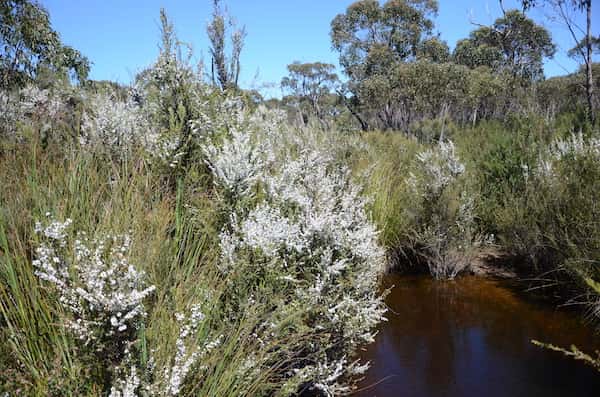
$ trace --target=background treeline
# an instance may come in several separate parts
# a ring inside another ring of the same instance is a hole
[[[386,130],[409,131],[414,124],[427,119],[450,120],[461,125],[473,124],[480,120],[502,120],[510,116],[542,114],[551,122],[558,114],[568,112],[584,112],[591,119],[599,101],[594,98],[590,109],[587,102],[587,60],[582,63],[582,69],[570,75],[544,80],[543,61],[554,56],[556,48],[548,31],[528,17],[523,10],[507,10],[490,26],[477,25],[468,37],[457,42],[452,52],[440,35],[435,33],[434,18],[439,5],[434,1],[388,1],[383,4],[373,1],[356,1],[332,21],[331,37],[333,46],[339,52],[345,78],[343,84],[335,73],[333,65],[319,63],[289,64],[289,76],[283,79],[284,103],[295,104],[302,114],[298,119],[305,120],[309,113],[324,122],[337,119],[344,127],[349,123],[364,130]],[[569,54],[582,59],[579,53],[587,39],[586,35]],[[559,9],[580,7],[578,3],[556,2]],[[597,39],[592,36],[589,41],[592,53],[598,52]],[[593,88],[598,86],[598,78],[593,79]]]

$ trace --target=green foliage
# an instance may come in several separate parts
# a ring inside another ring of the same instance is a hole
[[[549,32],[543,27],[536,24],[522,13],[516,10],[511,10],[506,12],[489,27],[481,27],[471,33],[469,38],[460,41],[457,45],[453,55],[455,61],[473,68],[480,66],[486,66],[496,71],[505,71],[516,77],[528,80],[540,80],[543,76],[543,59],[552,57],[556,50]]]
[[[411,206],[413,195],[407,187],[406,180],[410,174],[416,153],[424,148],[419,143],[400,134],[377,132],[370,132],[365,135],[365,140],[367,144],[366,150],[354,153],[351,159],[355,169],[360,172],[366,172],[367,187],[366,192],[373,200],[371,204],[374,219],[380,230],[380,239],[383,245],[391,251],[406,246],[409,235],[409,230],[414,226],[416,221],[415,214]]]
[[[72,76],[80,82],[84,82],[88,75],[90,66],[89,61],[76,50],[61,43],[58,33],[52,29],[47,11],[37,1],[25,0],[1,0],[0,5],[0,89],[5,89],[16,87],[21,87],[41,74],[51,72],[58,78],[69,78],[68,73],[73,72]]]
[[[437,11],[437,2],[432,0],[391,0],[382,5],[374,0],[362,0],[352,4],[347,8],[346,13],[337,15],[331,23],[331,36],[333,48],[340,52],[340,62],[349,78],[346,88],[352,97],[342,96],[351,114],[360,122],[362,130],[379,127],[379,120],[383,123],[382,128],[397,128],[398,124],[393,122],[394,116],[388,112],[399,112],[392,105],[382,109],[381,105],[386,99],[377,103],[371,102],[374,97],[365,96],[365,90],[369,91],[374,85],[384,89],[383,80],[389,77],[389,71],[400,63],[415,60],[420,54],[425,59],[444,58],[443,44],[436,39],[431,38],[433,23],[431,19]],[[392,94],[389,89],[380,92],[382,96],[389,98]],[[372,123],[373,118],[378,121]]]
[[[373,0],[362,0],[354,3],[349,6],[345,14],[339,14],[332,22],[331,38],[334,48],[341,53],[340,62],[346,72],[353,80],[360,81],[370,76],[385,72],[386,67],[396,62],[412,59],[416,57],[421,41],[429,35],[433,27],[433,23],[430,18],[437,12],[437,2],[430,0],[391,0],[382,5]]]
[[[588,44],[587,39],[583,39],[578,42],[575,46],[568,51],[569,57],[583,61],[585,57],[582,55]],[[600,37],[592,37],[590,43],[591,52],[596,54],[600,54]]]
[[[413,123],[426,119],[447,119],[459,124],[475,123],[482,119],[502,119],[508,114],[522,114],[537,111],[535,100],[535,88],[531,88],[531,81],[542,81],[542,61],[555,53],[555,47],[548,32],[518,11],[508,11],[490,27],[482,27],[472,32],[470,38],[459,41],[451,58],[446,42],[432,35],[433,25],[431,18],[437,11],[437,3],[430,1],[391,1],[381,5],[375,1],[357,1],[333,20],[331,35],[333,47],[340,52],[340,62],[349,78],[342,98],[350,112],[360,124],[362,129],[387,129],[409,131]]]
[[[331,92],[335,90],[339,82],[334,65],[319,62],[311,63],[305,63],[295,62],[287,66],[289,76],[284,77],[281,82],[282,89],[288,91],[290,95],[285,99],[288,104],[293,100],[297,101],[294,106],[301,110],[303,124],[307,124],[309,115],[317,117],[321,122],[326,123],[336,112],[334,107],[335,103],[330,100],[335,95]]]
[[[462,124],[476,121],[480,118],[490,118],[502,115],[506,104],[505,99],[509,94],[503,75],[495,74],[485,69],[471,70],[465,66],[452,63],[434,63],[426,61],[399,63],[390,68],[386,75],[376,76],[363,82],[358,92],[363,102],[363,112],[376,118],[371,125],[406,131],[413,129],[412,124],[429,119],[437,119],[453,121]]]
[[[211,65],[211,73],[213,85],[218,83],[221,90],[232,89],[238,89],[238,81],[241,68],[240,57],[243,47],[246,34],[244,27],[237,29],[235,23],[231,17],[227,17],[221,7],[221,0],[213,0],[213,12],[212,19],[207,27],[207,33],[211,44],[210,53],[212,58]],[[226,47],[228,28],[233,28],[231,35],[231,53],[228,57],[226,54]]]
[[[507,132],[507,127],[497,123],[490,123],[470,131],[462,136],[467,146],[466,140],[473,144],[468,152],[473,162],[475,172],[476,172],[483,198],[493,201],[508,194],[517,195],[522,193],[525,188],[525,175],[522,167],[528,167],[535,163],[537,156],[536,140],[525,121],[520,129],[518,126]]]
[[[438,63],[444,63],[450,61],[450,53],[449,48],[446,42],[441,40],[439,37],[431,37],[433,38],[426,39],[421,42],[417,55],[418,59],[426,60],[431,62]]]

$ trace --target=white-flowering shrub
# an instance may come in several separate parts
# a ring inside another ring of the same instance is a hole
[[[364,200],[360,195],[359,189],[350,179],[349,170],[335,164],[328,150],[320,151],[310,145],[299,151],[300,144],[311,138],[300,132],[289,133],[280,127],[278,115],[269,116],[265,108],[243,120],[238,120],[221,142],[216,139],[204,147],[217,186],[244,199],[251,198],[259,180],[262,187],[262,200],[249,208],[241,209],[232,204],[229,223],[221,234],[221,270],[225,272],[240,271],[239,266],[249,266],[260,271],[279,275],[284,293],[291,297],[290,305],[307,312],[307,326],[330,335],[328,342],[336,348],[328,348],[324,359],[337,364],[312,367],[308,364],[295,368],[292,383],[313,382],[312,387],[327,393],[351,390],[341,379],[343,375],[352,375],[352,367],[342,359],[345,354],[352,354],[359,345],[373,340],[375,326],[384,319],[385,308],[378,292],[378,277],[383,267],[384,252],[377,242],[377,231],[367,217]],[[310,344],[307,340],[304,354],[320,351],[327,347],[319,345],[318,338]],[[241,132],[244,125],[248,132]]]
[[[247,122],[246,114],[242,100],[236,97],[230,97],[220,98],[214,96],[210,89],[206,88],[204,92],[200,92],[195,96],[197,109],[199,112],[199,118],[190,122],[196,135],[200,137],[212,136],[216,133],[237,130],[244,130]]]
[[[534,171],[535,175],[543,178],[549,183],[554,183],[557,176],[556,168],[559,163],[565,159],[577,159],[586,156],[600,162],[600,139],[595,137],[587,138],[580,132],[578,133],[572,133],[569,137],[555,139],[540,155],[537,166]],[[528,179],[532,170],[524,169],[524,176]]]
[[[131,347],[137,338],[136,331],[141,321],[147,316],[143,302],[155,290],[154,286],[146,286],[143,272],[136,269],[127,259],[131,239],[127,236],[107,235],[101,238],[90,239],[83,233],[78,233],[76,240],[71,243],[70,234],[71,219],[61,222],[51,219],[44,224],[36,222],[36,231],[40,236],[41,240],[33,262],[38,277],[54,285],[59,295],[59,302],[71,313],[66,325],[76,336],[105,362],[113,378],[111,396],[132,396],[140,382],[130,352]]]
[[[320,362],[315,365],[310,365],[294,371],[297,379],[303,382],[311,382],[310,389],[316,391],[327,397],[332,397],[347,394],[353,389],[339,379],[345,376],[362,375],[368,370],[368,364],[359,364],[358,362],[348,363],[345,357],[342,358],[328,364],[326,357],[322,360],[325,362]]]
[[[161,25],[162,41],[159,55],[156,61],[143,72],[138,77],[132,93],[134,98],[140,105],[152,128],[152,133],[145,138],[144,145],[152,163],[157,166],[166,168],[166,174],[172,175],[176,171],[181,171],[188,165],[187,160],[194,158],[199,140],[191,134],[191,127],[189,121],[196,118],[203,108],[207,106],[206,98],[210,96],[212,89],[202,81],[201,69],[195,71],[191,63],[191,54],[190,49],[177,39],[172,25],[165,14],[161,13]]]
[[[20,90],[12,92],[8,92],[4,91],[0,92],[0,132],[9,137],[16,138],[20,138],[17,135],[18,125],[30,125],[34,122],[40,122],[42,131],[50,128],[51,124],[56,121],[65,110],[65,106],[59,92],[55,92],[47,89],[42,90],[35,86],[26,86]]]
[[[36,231],[42,236],[42,242],[36,250],[36,258],[33,262],[38,277],[55,285],[60,296],[59,301],[69,309],[73,317],[68,325],[84,342],[96,344],[97,350],[112,349],[114,345],[108,346],[104,344],[114,340],[122,341],[128,339],[131,332],[146,315],[142,301],[154,291],[154,286],[144,286],[144,274],[129,263],[127,259],[130,243],[129,236],[114,236],[108,235],[102,238],[90,240],[84,233],[80,233],[70,248],[67,236],[67,230],[71,223],[70,219],[63,223],[53,220],[48,225],[36,224]],[[73,249],[73,255],[69,254],[69,248]]]
[[[146,151],[149,155],[151,160],[155,163],[166,165],[171,168],[175,168],[180,164],[181,160],[185,154],[181,140],[181,137],[177,136],[159,135],[161,134],[152,133],[145,137],[144,145]]]
[[[280,250],[292,250],[298,252],[302,252],[305,248],[305,240],[302,235],[302,231],[298,224],[292,223],[287,217],[283,216],[280,209],[269,205],[261,204],[250,212],[247,218],[241,223],[239,233],[243,238],[243,243],[252,248],[261,250],[266,255],[271,257],[276,255]]]
[[[478,233],[475,216],[474,199],[461,184],[459,177],[465,172],[465,168],[455,152],[454,144],[449,141],[441,143],[436,147],[417,154],[417,175],[411,174],[407,181],[413,192],[421,204],[420,213],[414,233],[414,243],[420,256],[425,260],[431,274],[437,279],[452,279],[469,267],[478,248],[492,242],[493,237]]]
[[[215,181],[229,192],[235,196],[248,194],[253,185],[261,176],[266,163],[260,154],[256,145],[252,143],[250,134],[235,130],[231,132],[231,139],[226,139],[222,145],[207,144],[203,146],[203,150],[206,156],[208,165],[215,176]]]
[[[35,231],[40,235],[41,242],[36,251],[36,258],[33,263],[37,277],[54,285],[59,295],[59,302],[71,313],[66,325],[81,340],[104,359],[108,359],[112,376],[110,397],[134,397],[143,389],[147,395],[173,396],[179,393],[186,377],[192,368],[203,369],[195,364],[222,343],[222,335],[200,345],[197,341],[197,333],[205,318],[199,305],[193,305],[188,316],[177,312],[174,317],[181,328],[173,350],[174,354],[172,361],[162,369],[150,367],[154,380],[152,385],[146,384],[139,368],[139,362],[133,352],[132,347],[137,338],[136,331],[139,324],[146,316],[143,301],[154,292],[155,286],[145,286],[144,274],[128,262],[127,257],[130,245],[130,237],[109,235],[98,239],[90,239],[80,232],[72,244],[71,219],[61,222],[49,218],[45,223],[37,222]]]
[[[278,154],[277,149],[273,144],[274,140],[280,138],[277,134],[284,122],[284,115],[278,111],[271,111],[260,105],[252,114],[248,115],[243,103],[239,98],[226,98],[215,103],[203,102],[199,119],[191,122],[195,136],[198,140],[208,166],[215,176],[214,182],[234,197],[248,195],[254,185],[261,180],[266,171],[274,162]]]
[[[180,52],[177,51],[181,49],[179,46],[177,49],[173,48],[161,48],[161,50],[158,57],[154,63],[148,70],[151,79],[158,84],[163,86],[167,86],[175,84],[178,82],[188,82],[195,79],[194,72],[190,66],[189,61],[191,57],[191,53],[185,54],[186,56]],[[175,45],[177,43],[171,43],[171,45]]]
[[[571,134],[567,139],[556,139],[551,145],[549,149],[549,153],[552,158],[559,159],[568,156],[575,156],[589,154],[596,156],[600,156],[600,139],[594,137],[586,139],[581,132]]]
[[[432,197],[438,195],[460,175],[465,172],[465,167],[460,161],[455,152],[455,148],[452,141],[440,141],[436,148],[423,151],[416,156],[424,176],[426,190],[423,190],[425,194]]]
[[[139,105],[130,98],[125,101],[121,101],[109,94],[99,94],[91,97],[90,102],[92,113],[84,112],[82,122],[82,133],[80,141],[83,145],[104,149],[118,156],[125,156],[135,146],[153,147],[158,144],[158,138],[156,132],[154,132],[146,115]]]
[[[111,386],[109,397],[138,397],[138,392],[142,383],[138,370],[129,352],[126,352],[127,355],[122,364],[113,370],[113,380]]]
[[[57,95],[46,89],[42,90],[35,86],[27,86],[20,91],[20,96],[22,111],[26,114],[32,114],[36,113],[54,119],[64,108],[63,103]]]

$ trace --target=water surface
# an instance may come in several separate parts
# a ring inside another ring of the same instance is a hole
[[[555,309],[547,304],[535,303],[520,296],[504,282],[467,276],[451,282],[437,282],[426,276],[404,276],[390,275],[385,284],[395,285],[386,300],[390,309],[387,316],[389,320],[381,326],[375,342],[366,348],[361,358],[372,361],[372,365],[355,396],[399,397],[538,396],[600,396],[600,374],[585,364],[565,357],[561,354],[537,347],[529,342],[534,339],[566,347],[572,344],[586,350],[600,349],[600,338],[573,313]]]

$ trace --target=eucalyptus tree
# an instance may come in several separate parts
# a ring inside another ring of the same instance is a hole
[[[486,66],[497,72],[508,72],[514,77],[521,78],[527,81],[539,80],[543,78],[543,60],[554,56],[556,49],[549,32],[543,27],[537,24],[518,10],[508,10],[490,26],[481,26],[470,33],[469,38],[461,40],[457,43],[453,56],[455,62],[474,68],[480,66]]]
[[[592,0],[521,0],[524,10],[540,5],[548,4],[554,9],[560,20],[564,22],[574,41],[575,47],[571,50],[571,54],[576,55],[579,59],[583,61],[586,76],[585,85],[588,115],[593,125],[596,121],[594,111],[594,100],[593,59],[594,47],[598,42],[598,38],[594,38],[592,34]],[[581,27],[576,21],[573,15],[573,11],[578,12],[585,15],[585,27]]]
[[[41,69],[45,72],[51,71],[59,77],[72,77],[81,82],[86,79],[90,68],[90,62],[80,52],[68,46],[62,44],[59,35],[51,26],[49,14],[39,3],[29,0],[0,0],[0,88],[4,89],[22,86],[28,82],[34,80]]]
[[[585,64],[585,59],[582,52],[587,51],[587,46],[588,44],[585,38],[579,41],[575,46],[568,51],[568,56],[579,61],[580,63]],[[591,41],[591,54],[600,54],[600,36],[592,36]]]
[[[362,129],[370,128],[366,118],[361,112],[373,113],[377,123],[383,123],[383,128],[396,128],[397,124],[389,122],[399,118],[389,114],[397,111],[391,92],[378,92],[378,98],[370,98],[368,94],[373,92],[372,87],[386,88],[390,85],[380,83],[390,76],[390,72],[397,63],[416,61],[423,47],[425,40],[431,39],[434,25],[432,18],[436,15],[438,8],[437,0],[389,0],[382,5],[376,0],[360,0],[350,5],[344,14],[337,15],[331,23],[331,37],[333,46],[340,54],[340,63],[349,79],[347,86],[350,96],[344,95],[343,98],[349,109],[361,124]],[[389,99],[382,103],[381,98]]]
[[[418,49],[417,56],[418,60],[426,60],[435,63],[442,63],[449,62],[451,57],[448,44],[444,41],[437,37],[432,37],[421,42]]]
[[[331,35],[333,46],[340,54],[340,62],[351,79],[361,80],[379,72],[383,72],[385,67],[392,63],[416,59],[421,42],[430,35],[434,25],[431,19],[437,12],[438,8],[437,1],[431,0],[389,0],[381,6],[377,0],[361,0],[352,4],[347,8],[346,13],[337,15],[331,23],[332,28]]]
[[[306,122],[309,113],[313,114],[322,122],[326,122],[327,107],[331,106],[331,97],[339,82],[338,76],[335,72],[335,65],[321,62],[305,63],[295,62],[287,66],[288,72],[288,76],[284,77],[281,82],[281,86],[283,90],[288,92],[297,102],[298,107],[302,113],[304,122]]]

